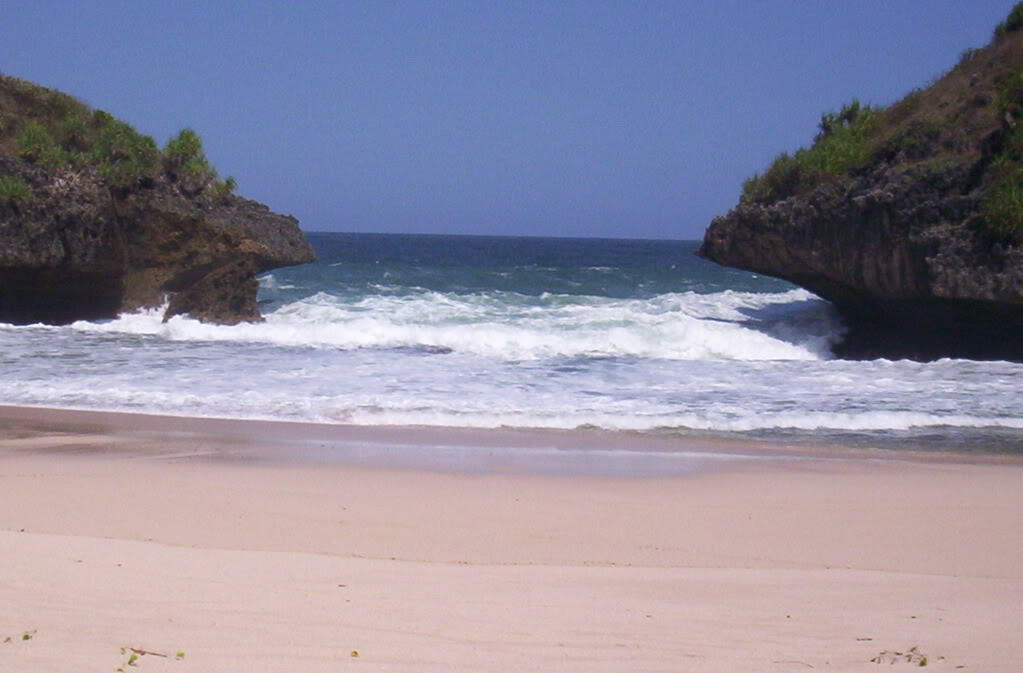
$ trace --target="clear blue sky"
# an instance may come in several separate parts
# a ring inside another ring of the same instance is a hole
[[[72,93],[94,107],[109,110],[162,143],[184,126],[196,128],[220,173],[238,178],[239,192],[299,218],[305,230],[678,238],[699,238],[712,217],[725,212],[736,202],[744,177],[764,168],[775,155],[810,141],[821,113],[856,97],[878,105],[892,102],[955,64],[962,50],[987,44],[994,25],[1008,13],[1013,0],[563,1],[506,1],[196,2],[6,0],[0,48],[0,71]]]

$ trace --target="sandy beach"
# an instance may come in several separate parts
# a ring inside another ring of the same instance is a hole
[[[1010,459],[850,453],[837,459],[687,441],[684,458],[668,476],[628,476],[632,466],[679,448],[680,439],[542,433],[346,428],[3,408],[0,413],[0,668],[4,671],[400,671],[865,671],[880,663],[940,670],[1007,671],[1023,667],[1023,464]],[[514,447],[577,449],[593,442],[646,442],[632,462],[608,473],[571,461],[549,471],[507,460]],[[455,447],[447,466],[398,458],[416,446]]]

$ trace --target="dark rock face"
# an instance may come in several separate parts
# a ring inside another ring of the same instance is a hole
[[[868,110],[855,103],[823,116],[814,143],[792,154],[781,155],[765,172],[746,181],[740,204],[726,215],[712,220],[699,254],[718,263],[789,280],[834,303],[849,331],[835,352],[841,356],[933,359],[944,357],[1023,360],[1023,212],[1018,194],[1023,193],[1023,25],[1015,8],[986,47],[964,52],[955,66],[924,89],[916,89],[886,108]]]
[[[33,189],[31,199],[15,202],[0,200],[0,322],[23,324],[39,322],[60,324],[78,320],[116,317],[117,313],[168,304],[165,319],[183,312],[201,320],[228,324],[262,319],[256,306],[256,274],[275,268],[314,261],[314,254],[294,218],[273,213],[265,206],[237,196],[188,196],[164,176],[127,194],[109,190],[91,168],[50,175],[17,158],[0,155],[0,174],[19,176]]]
[[[994,240],[978,215],[982,189],[976,182],[976,165],[950,163],[939,168],[895,169],[882,165],[848,183],[824,184],[810,193],[767,204],[741,204],[725,216],[713,219],[698,254],[718,263],[788,280],[832,302],[849,327],[848,336],[835,352],[841,356],[931,359],[946,357],[1023,360],[1023,249],[1007,241]]]

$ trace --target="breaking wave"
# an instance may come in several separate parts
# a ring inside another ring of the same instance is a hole
[[[706,295],[691,292],[661,295],[647,299],[617,299],[546,294],[534,297],[513,293],[479,293],[466,295],[428,291],[402,295],[372,295],[348,302],[324,291],[280,306],[268,313],[264,323],[223,326],[206,324],[180,315],[163,324],[160,311],[143,311],[103,323],[79,322],[71,326],[78,331],[150,335],[176,341],[212,341],[273,344],[282,346],[348,349],[428,348],[437,353],[458,352],[505,360],[532,360],[557,357],[627,357],[678,360],[721,359],[752,360],[808,360],[829,358],[829,348],[841,335],[841,327],[828,304],[801,289],[772,295],[730,291]]]
[[[1023,451],[1023,364],[950,360],[934,362],[840,360],[830,354],[844,330],[828,303],[782,282],[714,266],[692,256],[692,243],[337,235],[314,236],[321,262],[262,276],[259,296],[265,322],[230,326],[208,325],[181,315],[163,323],[163,309],[123,315],[114,320],[55,326],[0,326],[0,403],[237,418],[287,419],[342,424],[489,427],[585,428],[674,434],[718,433],[801,440],[865,438],[866,442],[947,437],[986,449]]]

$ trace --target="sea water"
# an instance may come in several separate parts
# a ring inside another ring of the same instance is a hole
[[[59,327],[0,325],[0,403],[216,417],[298,420],[337,424],[588,429],[922,449],[1023,453],[1023,365],[1008,362],[847,360],[833,358],[830,347],[842,338],[843,325],[827,302],[782,281],[716,266],[695,256],[697,242],[313,233],[308,236],[319,257],[314,264],[276,270],[261,277],[259,295],[265,323],[214,326],[179,316],[163,323],[159,309]]]

